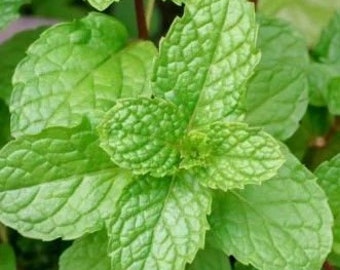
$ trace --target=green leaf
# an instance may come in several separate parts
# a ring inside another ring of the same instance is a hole
[[[236,120],[241,117],[240,102],[244,92],[245,83],[253,72],[254,66],[258,63],[259,55],[255,49],[257,29],[253,5],[244,0],[200,0],[186,5],[183,17],[175,20],[167,35],[161,42],[159,56],[155,64],[153,79],[153,85],[155,94],[167,99],[174,103],[185,113],[190,128],[221,120]]]
[[[340,115],[340,77],[337,77],[332,80],[330,84],[327,99],[327,101],[330,113],[336,115]]]
[[[337,9],[340,9],[340,1],[328,0],[317,1],[305,0],[259,0],[258,10],[262,13],[271,16],[275,15],[275,16],[290,22],[293,26],[298,28],[302,34],[303,32],[310,46],[315,44],[318,38],[322,28],[327,25],[327,23]]]
[[[75,270],[77,269],[82,270],[111,270],[110,259],[107,253],[108,243],[108,239],[106,229],[83,237],[77,240],[61,255],[59,263],[59,270]]]
[[[189,168],[192,164],[191,160],[198,157],[192,157],[193,153],[199,157],[202,161],[201,166],[192,168],[192,172],[203,185],[215,189],[221,189],[225,191],[232,188],[242,188],[248,184],[258,184],[273,177],[284,162],[283,155],[280,150],[280,145],[269,135],[258,128],[249,128],[246,124],[238,123],[229,123],[227,124],[214,124],[210,126],[208,130],[203,131],[207,136],[206,143],[210,147],[202,146],[194,140],[188,156],[185,158],[181,165],[185,168]],[[193,131],[188,135],[196,139],[198,131]],[[184,160],[189,159],[189,161]]]
[[[117,98],[144,95],[149,95],[148,73],[156,50],[150,42],[134,42],[126,47],[127,35],[125,28],[116,20],[106,15],[91,13],[87,18],[69,23],[64,23],[53,27],[43,33],[39,40],[34,43],[28,50],[28,56],[19,64],[14,76],[14,90],[12,96],[10,109],[12,114],[11,125],[12,134],[17,137],[26,134],[35,134],[47,127],[60,126],[73,127],[79,124],[85,114],[95,125],[107,110],[111,108]]]
[[[312,63],[308,66],[307,73],[309,93],[309,104],[316,106],[327,106],[327,99],[329,84],[332,79],[336,74],[338,70],[337,66],[324,64],[320,63]]]
[[[12,90],[12,84],[11,80],[16,66],[25,56],[25,52],[30,44],[38,38],[40,34],[46,27],[42,27],[37,29],[28,31],[20,32],[4,43],[0,45],[0,56],[2,60],[0,62],[0,97],[5,100],[8,105],[10,97]]]
[[[186,268],[184,269],[189,270],[231,270],[231,267],[229,262],[229,258],[221,251],[214,248],[207,246],[203,250],[199,250],[192,264],[188,264]]]
[[[313,52],[318,58],[319,61],[325,63],[340,63],[340,54],[339,50],[340,42],[340,11],[338,11],[333,17],[323,31],[319,41],[315,48]],[[340,10],[340,3],[338,3],[338,7]]]
[[[115,201],[120,195],[121,191],[131,178],[129,173],[114,166],[105,152],[99,148],[97,137],[85,121],[81,126],[72,129],[60,128],[52,128],[45,130],[38,135],[24,136],[6,145],[0,152],[0,221],[17,230],[24,236],[49,240],[61,237],[65,239],[73,239],[79,237],[88,232],[92,232],[103,228],[105,220],[110,216]]]
[[[292,29],[287,25],[277,20],[260,18],[259,43],[259,47],[262,53],[262,57],[260,63],[257,67],[254,75],[249,82],[246,100],[247,113],[246,114],[246,121],[252,125],[264,127],[262,128],[277,138],[283,140],[288,138],[296,131],[308,105],[308,98],[307,79],[305,71],[308,61],[308,53],[306,45],[301,37]]]
[[[0,29],[5,27],[7,24],[16,19],[19,17],[19,14],[18,14],[20,6],[30,1],[28,0],[1,0],[0,5]]]
[[[214,201],[212,213],[209,219],[213,236],[210,240],[214,245],[220,247],[227,255],[232,255],[243,264],[251,264],[260,270],[319,270],[331,248],[332,242],[332,215],[329,208],[326,195],[317,184],[313,175],[295,159],[292,155],[287,152],[287,160],[274,178],[260,186],[249,185],[243,190],[216,194]]]
[[[119,2],[119,0],[87,0],[93,7],[100,11],[102,11],[107,8],[114,2]]]
[[[340,255],[340,201],[339,197],[340,187],[340,153],[330,160],[323,163],[316,169],[315,174],[319,178],[319,182],[322,187],[325,191],[329,200],[330,205],[334,216],[335,221],[334,219],[333,236],[334,234],[333,250],[336,254]]]
[[[112,219],[109,229],[109,252],[112,259],[112,266],[116,270],[163,269],[184,269],[186,263],[192,262],[198,249],[204,247],[204,238],[208,225],[206,216],[210,211],[211,198],[210,193],[197,182],[186,175],[177,175],[170,178],[153,178],[146,176],[138,178],[124,190]]]
[[[16,267],[16,263],[14,251],[13,251],[12,247],[6,244],[0,244],[0,269],[3,270],[13,270],[17,269]]]
[[[180,159],[178,148],[180,139],[183,135],[185,130],[185,125],[181,111],[171,103],[158,99],[153,99],[142,98],[138,99],[126,99],[118,100],[116,104],[105,116],[102,123],[99,127],[101,146],[111,157],[114,162],[121,167],[130,169],[136,174],[145,174],[150,172],[154,177],[163,176],[167,174],[173,174],[177,169]]]

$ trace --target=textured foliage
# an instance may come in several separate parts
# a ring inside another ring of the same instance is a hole
[[[0,152],[0,217],[3,222],[18,230],[24,235],[48,240],[60,237],[67,239],[79,237],[85,233],[100,229],[112,211],[113,200],[118,197],[122,189],[129,178],[129,174],[113,165],[106,154],[99,148],[96,135],[84,124],[74,129],[52,128],[33,136],[25,136],[9,143]]]
[[[261,126],[267,131],[279,139],[284,140],[291,136],[298,127],[299,122],[304,114],[308,104],[308,96],[307,81],[305,71],[308,61],[308,53],[306,45],[302,37],[291,28],[284,23],[277,20],[260,18],[259,41],[258,45],[262,53],[261,61],[249,83],[246,100],[247,111],[246,120],[249,124]]]
[[[241,115],[239,106],[241,97],[244,91],[244,84],[253,71],[254,67],[257,63],[259,58],[255,48],[257,26],[255,22],[255,18],[251,4],[244,1],[227,0],[203,0],[196,4],[188,5],[182,18],[176,19],[166,37],[160,43],[160,53],[155,66],[153,81],[155,94],[167,99],[178,105],[181,110],[185,112],[190,128],[207,124],[214,121],[227,119],[237,120]]]
[[[183,15],[175,19],[166,34],[156,46],[150,41],[134,40],[121,23],[108,15],[92,12],[87,17],[76,19],[86,11],[86,3],[79,9],[79,1],[66,12],[70,0],[52,1],[36,0],[30,8],[39,6],[43,9],[60,4],[61,8],[49,14],[64,13],[63,18],[73,17],[74,21],[61,23],[46,30],[29,46],[34,37],[19,36],[0,47],[0,53],[9,57],[0,66],[0,129],[0,144],[6,144],[0,150],[0,222],[25,236],[47,240],[59,238],[75,240],[59,259],[60,270],[82,269],[87,270],[242,270],[319,270],[332,247],[332,216],[326,195],[316,182],[314,176],[276,139],[285,140],[298,130],[290,141],[300,147],[298,151],[290,144],[295,153],[302,157],[321,145],[332,146],[336,134],[339,109],[339,13],[332,20],[315,48],[309,48],[299,33],[278,19],[255,17],[254,5],[247,0],[172,0],[184,8]],[[316,173],[329,198],[335,218],[333,252],[329,258],[334,264],[339,256],[338,203],[338,156],[319,167]],[[86,0],[95,8],[102,11],[117,0]],[[147,22],[151,18],[154,0],[145,1]],[[143,9],[136,6],[136,12],[123,11],[128,21]],[[26,49],[26,56],[17,65],[12,79],[12,71]],[[306,127],[308,135],[301,140],[298,136]],[[326,158],[312,159],[311,167]],[[327,108],[307,107],[308,102]],[[11,115],[11,135],[9,131],[9,110]],[[259,2],[260,10],[266,4],[264,0]],[[133,0],[123,0],[133,6]],[[46,269],[50,267],[31,267],[35,269]],[[0,241],[4,239],[0,227]],[[139,25],[143,16],[137,16]],[[71,15],[73,8],[79,11]],[[280,5],[279,0],[271,5]],[[302,160],[309,161],[310,155]],[[114,13],[122,12],[115,8]]]
[[[28,56],[18,65],[13,79],[14,83],[14,88],[10,106],[11,110],[11,129],[14,136],[36,133],[47,127],[56,126],[65,126],[70,127],[78,125],[85,114],[93,123],[97,123],[103,113],[112,106],[117,97],[136,96],[148,91],[146,81],[148,77],[148,68],[152,62],[155,51],[153,45],[148,42],[135,42],[126,47],[127,35],[125,28],[117,21],[102,14],[92,13],[87,17],[78,21],[58,25],[49,29],[28,49]]]
[[[193,168],[193,173],[203,185],[207,186],[214,189],[218,188],[226,191],[232,188],[242,188],[248,184],[258,184],[265,180],[269,179],[276,174],[277,170],[282,164],[284,160],[278,145],[276,141],[267,134],[256,128],[250,128],[244,124],[228,123],[230,124],[217,124],[211,125],[207,131],[207,138],[202,148],[195,140],[198,134],[194,131],[188,135],[192,137],[192,145],[188,161],[184,160],[185,166],[182,163],[182,167],[189,167],[197,164],[197,159],[200,159],[201,166]]]
[[[120,166],[130,169],[137,174],[144,174],[149,172],[155,176],[161,176],[174,173],[179,162],[179,153],[177,148],[179,148],[179,139],[183,134],[185,129],[185,125],[182,114],[173,104],[157,99],[126,99],[118,102],[105,116],[103,123],[99,128],[101,135],[102,146],[111,156],[113,161]]]
[[[329,252],[332,238],[331,234],[332,216],[328,208],[326,196],[316,183],[313,175],[298,162],[291,154],[287,154],[287,161],[279,171],[277,176],[265,183],[260,187],[248,185],[244,190],[219,194],[214,201],[212,213],[209,219],[213,236],[213,243],[229,255],[233,255],[241,262],[246,264],[251,263],[257,268],[264,270],[294,270],[299,269],[303,270],[320,269],[324,258]]]
[[[204,236],[208,226],[206,216],[210,211],[211,198],[209,192],[202,187],[193,179],[185,175],[179,175],[168,178],[160,179],[148,177],[141,177],[128,186],[123,193],[116,211],[112,217],[112,221],[109,227],[109,251],[112,258],[112,267],[116,270],[149,269],[183,269],[186,263],[192,261],[198,249],[204,247]]]

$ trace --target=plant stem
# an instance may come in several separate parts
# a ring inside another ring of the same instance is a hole
[[[149,0],[147,6],[145,14],[146,18],[146,22],[148,30],[150,31],[151,20],[152,18],[154,8],[155,4],[155,0]]]
[[[326,261],[323,266],[323,269],[326,270],[335,270],[333,266],[328,262]]]
[[[138,32],[138,37],[141,39],[148,39],[148,33],[145,16],[144,8],[144,4],[143,0],[135,0],[135,7],[137,20]]]

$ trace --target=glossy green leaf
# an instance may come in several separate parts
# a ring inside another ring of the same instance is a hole
[[[260,20],[259,41],[259,47],[262,53],[262,57],[260,63],[257,67],[254,75],[249,82],[246,100],[247,113],[246,114],[246,121],[252,125],[264,127],[262,128],[277,138],[283,140],[288,138],[296,131],[308,105],[308,98],[307,79],[305,71],[308,61],[308,53],[306,45],[301,37],[292,29],[286,24],[276,20],[263,18]]]
[[[201,159],[201,166],[192,168],[192,174],[205,186],[215,189],[227,190],[233,188],[242,188],[248,184],[258,184],[273,177],[284,162],[284,157],[280,150],[280,145],[269,135],[258,128],[249,128],[246,124],[238,123],[230,123],[226,124],[213,124],[205,131],[207,135],[206,144],[209,146],[195,142],[195,138],[200,135],[194,129],[189,135],[189,139],[194,140],[193,146],[191,148],[188,157],[185,158],[181,165],[185,168],[189,168],[192,164],[196,165],[195,159]],[[194,163],[190,161],[194,158]]]
[[[229,258],[220,250],[206,246],[203,250],[199,250],[193,262],[192,263],[187,265],[185,269],[188,270],[230,270],[232,269],[229,262]]]
[[[333,246],[333,250],[336,254],[340,255],[340,201],[339,197],[340,189],[340,153],[330,160],[323,163],[316,169],[315,173],[319,180],[320,184],[325,191],[329,200],[330,205],[335,219],[333,230],[334,238]]]
[[[291,154],[287,153],[287,160],[275,177],[259,186],[248,185],[244,190],[217,194],[214,201],[212,213],[209,219],[213,236],[210,241],[229,255],[233,255],[237,260],[244,264],[251,264],[260,270],[319,270],[331,248],[332,242],[332,233],[331,229],[333,221],[331,212],[328,205],[326,196],[322,190],[317,184],[313,175],[294,158]]]
[[[109,252],[112,259],[112,266],[115,270],[164,269],[184,269],[186,263],[192,262],[198,249],[204,246],[205,233],[208,228],[206,216],[210,211],[211,198],[210,193],[197,182],[186,175],[177,175],[170,178],[153,178],[145,176],[135,180],[132,184],[125,189],[120,199],[109,228]]]
[[[105,220],[111,215],[115,200],[120,196],[121,189],[131,180],[130,173],[116,167],[110,160],[106,153],[99,148],[97,137],[90,128],[88,124],[84,122],[81,126],[72,129],[60,128],[50,128],[37,135],[29,136],[24,136],[6,145],[0,152],[0,221],[17,230],[24,236],[49,240],[61,237],[65,239],[73,239],[79,237],[88,232],[92,232],[103,228]]]
[[[247,80],[253,72],[254,66],[258,63],[259,55],[255,49],[257,29],[253,5],[244,0],[200,0],[186,5],[183,17],[175,20],[166,37],[160,42],[160,53],[155,65],[153,83],[155,94],[169,100],[174,103],[185,113],[190,128],[208,124],[213,121],[224,120],[235,120],[241,118],[240,102],[244,92],[244,87]]]
[[[16,263],[14,249],[13,251],[12,247],[7,244],[0,244],[0,269],[3,270],[16,270]]]
[[[100,11],[102,11],[107,8],[114,2],[119,2],[119,0],[87,0],[93,7]]]
[[[127,35],[125,28],[116,20],[106,15],[91,12],[86,18],[69,23],[60,24],[49,29],[28,49],[28,56],[18,65],[13,79],[14,83],[14,90],[11,101],[11,127],[12,133],[15,137],[25,134],[35,134],[47,127],[59,126],[72,127],[80,123],[85,114],[92,123],[97,123],[105,111],[111,108],[117,98],[135,96],[144,94],[149,95],[148,73],[156,50],[150,42],[133,42],[126,47]]]
[[[20,6],[24,4],[29,2],[29,0],[1,0],[0,3],[0,29],[6,26],[7,24],[16,19],[19,17],[19,10]]]
[[[108,239],[106,229],[89,235],[84,236],[76,241],[61,255],[59,263],[59,269],[62,270],[111,270],[110,258],[109,258],[107,253],[108,243]]]
[[[16,65],[25,57],[25,52],[30,44],[38,38],[40,33],[46,28],[42,27],[37,29],[28,31],[21,32],[11,38],[4,43],[0,45],[0,55],[1,59],[0,64],[0,97],[5,100],[8,105],[10,98],[12,90],[12,76],[14,72]]]
[[[180,110],[171,103],[158,99],[153,99],[142,98],[138,99],[124,99],[117,101],[116,105],[106,114],[102,123],[99,127],[101,143],[102,148],[109,154],[114,162],[121,167],[131,169],[134,174],[145,174],[150,172],[152,176],[163,176],[167,174],[171,174],[175,172],[179,163],[180,159],[178,148],[179,148],[180,139],[183,135],[185,130],[185,124]]]
[[[305,0],[259,0],[258,9],[260,12],[270,16],[276,15],[275,16],[290,22],[295,27],[299,29],[305,36],[309,45],[315,44],[323,27],[327,25],[327,23],[337,9],[340,9],[340,1],[328,0],[317,1]]]

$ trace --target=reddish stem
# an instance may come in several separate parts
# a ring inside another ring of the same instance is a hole
[[[138,32],[138,37],[141,39],[148,39],[148,33],[145,15],[144,4],[143,0],[135,0],[135,7],[137,20]]]
[[[335,270],[335,269],[330,263],[326,261],[323,266],[323,269],[326,270]]]

